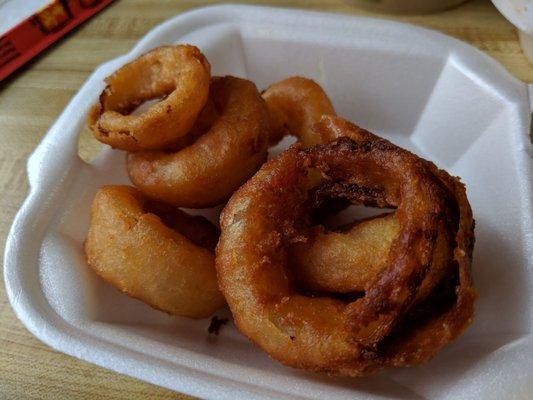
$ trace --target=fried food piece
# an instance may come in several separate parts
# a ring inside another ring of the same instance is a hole
[[[270,126],[266,108],[254,84],[247,80],[228,76],[221,78],[215,78],[211,84],[210,93],[217,115],[209,130],[197,138],[193,144],[174,152],[152,151],[129,153],[127,164],[129,176],[136,187],[148,196],[176,206],[192,208],[210,207],[222,203],[243,183],[252,176],[266,159]]]
[[[200,216],[192,216],[178,209],[167,204],[147,199],[144,205],[144,211],[157,215],[166,226],[179,232],[195,244],[199,246],[210,250],[214,252],[220,233],[219,229],[204,217]]]
[[[90,227],[85,245],[85,250],[89,266],[102,278],[126,294],[170,314],[195,318],[208,317],[225,303],[217,284],[212,247],[217,235],[217,229],[201,217],[192,217],[180,211],[167,206],[149,201],[137,189],[127,186],[104,186],[97,192],[92,205]],[[161,217],[153,213],[158,212]]]
[[[366,221],[359,226],[345,232],[327,232],[321,227],[317,227],[309,232],[308,242],[295,244],[289,251],[294,263],[293,270],[296,275],[296,279],[303,289],[322,292],[348,293],[364,290],[364,284],[377,275],[385,265],[392,240],[398,232],[398,222],[391,216],[380,220]],[[321,130],[313,129],[315,124],[320,121],[323,115],[335,116],[335,111],[331,102],[322,88],[311,79],[295,76],[273,84],[262,94],[270,114],[273,135],[271,141],[276,142],[289,133],[296,136],[303,147],[309,147],[318,144],[323,144],[342,136],[342,132],[334,130]],[[441,235],[438,248],[434,255],[435,261],[431,269],[432,274],[437,274],[446,269],[449,249]],[[330,213],[333,205],[338,211],[350,204],[337,198],[327,203],[321,213]],[[425,297],[431,288],[430,284],[435,279],[426,279],[420,298]]]
[[[290,261],[290,268],[294,275],[299,288],[310,292],[350,294],[356,292],[364,292],[387,265],[392,244],[399,234],[400,230],[399,222],[394,213],[366,219],[343,227],[338,231],[328,231],[321,225],[310,228],[305,242],[296,243],[288,248],[288,254]],[[416,303],[424,300],[431,292],[436,284],[451,268],[452,248],[445,238],[442,228],[438,234],[431,265],[427,275],[421,284],[419,291],[416,298]]]
[[[301,287],[310,291],[340,293],[363,292],[369,284],[386,265],[390,248],[400,231],[400,225],[393,213],[388,215],[363,221],[342,232],[328,231],[322,226],[317,226],[310,229],[306,241],[296,243],[288,249],[290,267],[295,275],[295,280]]]
[[[325,115],[315,129],[319,132],[340,136],[334,142],[305,149],[297,144],[265,164],[253,178],[236,191],[224,209],[221,218],[221,235],[216,252],[216,265],[220,286],[230,307],[238,329],[275,359],[291,367],[350,376],[364,376],[388,366],[407,366],[425,362],[466,329],[473,317],[476,292],[472,285],[470,266],[474,240],[472,216],[463,185],[430,163],[340,118]],[[294,283],[287,248],[308,238],[308,214],[317,205],[314,199],[324,197],[345,198],[353,203],[396,209],[395,216],[401,229],[392,242],[385,267],[368,283],[364,284],[365,291],[363,297],[346,302],[331,296],[307,296],[300,293]],[[431,274],[440,237],[444,238],[450,251],[443,252],[450,260],[444,272]],[[420,298],[424,282],[430,276],[434,276],[428,296]],[[322,180],[317,182],[315,172],[319,172]]]
[[[122,67],[105,79],[107,86],[101,94],[98,102],[89,113],[88,123],[98,140],[120,150],[137,151],[151,149],[165,149],[190,132],[198,115],[207,102],[210,82],[210,64],[197,47],[189,45],[159,46]],[[149,100],[162,99],[138,115],[130,115],[139,105]]]
[[[297,137],[300,143],[305,147],[326,143],[332,139],[327,134],[323,137],[312,130],[313,125],[318,122],[323,115],[336,115],[333,105],[324,90],[315,82],[311,79],[295,76],[283,80],[272,85],[265,90],[262,96],[266,103],[271,118],[272,132],[270,139],[272,145],[276,144],[285,136],[289,134]]]

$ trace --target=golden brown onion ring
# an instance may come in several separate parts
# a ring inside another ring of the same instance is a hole
[[[340,231],[327,231],[321,224],[310,229],[305,242],[298,242],[288,248],[289,257],[291,261],[291,269],[295,275],[295,281],[304,289],[317,292],[346,293],[355,292],[363,292],[368,285],[387,264],[388,254],[392,243],[400,233],[400,224],[393,214],[387,215],[362,221],[349,229],[344,229]]]
[[[254,84],[247,80],[228,76],[214,79],[211,85],[210,97],[214,103],[218,116],[209,130],[189,146],[175,152],[150,151],[131,153],[128,157],[128,173],[135,186],[148,196],[180,207],[197,208],[209,207],[222,203],[243,183],[256,172],[267,156],[268,138],[270,128],[266,108]]]
[[[342,137],[331,143],[306,149],[294,146],[263,166],[258,173],[234,194],[223,211],[221,219],[222,232],[217,249],[216,265],[220,286],[233,313],[237,328],[274,358],[289,366],[350,376],[361,376],[391,365],[400,366],[421,363],[435,355],[441,347],[459,335],[471,323],[476,292],[472,287],[470,268],[473,245],[473,220],[464,189],[460,182],[418,157],[339,118],[325,116],[318,129]],[[332,297],[310,297],[299,294],[291,279],[290,262],[287,252],[288,246],[306,239],[307,216],[314,203],[309,191],[318,191],[324,195],[349,199],[354,203],[395,208],[401,231],[392,243],[386,267],[366,286],[365,296],[348,303]],[[424,279],[428,276],[440,233],[453,247],[453,268],[437,282],[433,282],[430,296],[417,303]],[[319,171],[324,178],[318,185],[308,179],[312,170]]]
[[[102,278],[123,292],[169,314],[197,318],[207,317],[223,305],[225,301],[217,285],[213,251],[210,249],[216,241],[217,231],[209,222],[201,217],[192,217],[168,206],[148,201],[138,190],[128,186],[105,186],[97,192],[92,205],[91,222],[85,246],[88,264]],[[161,217],[153,213],[157,212]]]
[[[288,248],[288,253],[291,260],[291,270],[295,275],[295,280],[301,289],[313,292],[324,293],[342,293],[364,292],[387,265],[392,243],[397,238],[400,231],[399,222],[394,213],[368,219],[343,227],[338,231],[327,231],[323,226],[319,225],[308,230],[306,241],[296,243]],[[421,301],[428,296],[443,276],[450,271],[452,255],[451,246],[445,239],[444,231],[440,228],[434,250],[432,262],[427,274],[422,283],[415,302]]]
[[[191,45],[159,46],[122,67],[105,79],[107,85],[100,97],[99,101],[89,114],[88,123],[98,140],[119,149],[131,151],[151,149],[165,149],[190,131],[199,113],[206,103],[208,97],[210,80],[210,65],[199,49]],[[158,98],[163,99],[138,115],[129,115],[133,110],[146,101]]]
[[[288,134],[296,136],[301,144],[305,147],[326,143],[332,139],[324,131],[325,137],[312,130],[313,125],[318,122],[323,115],[335,115],[335,111],[331,102],[324,90],[315,82],[311,79],[295,76],[283,80],[272,85],[265,90],[262,96],[266,103],[271,118],[272,132],[270,140],[271,144],[275,144]]]

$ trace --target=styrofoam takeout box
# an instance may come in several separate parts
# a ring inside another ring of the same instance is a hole
[[[529,137],[531,110],[527,86],[510,76],[501,66],[474,48],[436,32],[394,22],[321,13],[243,6],[214,6],[179,15],[152,30],[128,54],[100,66],[78,92],[27,162],[31,191],[15,219],[6,245],[5,278],[8,295],[17,315],[32,333],[55,349],[99,365],[164,387],[210,399],[256,399],[451,398],[471,399],[524,398],[533,391],[533,355],[532,312],[533,308],[532,149]],[[86,113],[104,87],[103,78],[126,62],[157,45],[181,42],[197,44],[211,61],[214,75],[229,74],[246,77],[256,82],[260,89],[284,77],[298,74],[317,79],[329,93],[339,114],[437,163],[466,182],[477,223],[474,262],[475,283],[480,293],[476,319],[469,330],[424,367],[387,371],[369,379],[339,379],[289,369],[271,360],[260,350],[253,346],[229,324],[216,339],[207,337],[208,320],[195,321],[183,318],[172,318],[122,294],[97,278],[86,266],[82,245],[88,228],[90,202],[100,185],[126,182],[124,153],[106,148],[88,165],[77,154],[77,136],[84,126]]]

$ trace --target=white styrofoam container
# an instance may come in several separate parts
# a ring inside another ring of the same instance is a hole
[[[180,14],[152,30],[128,54],[100,66],[78,92],[28,160],[28,173],[31,189],[10,230],[5,253],[5,280],[9,299],[19,318],[34,335],[55,349],[95,364],[168,388],[210,399],[332,399],[409,398],[472,399],[525,398],[533,392],[533,312],[532,148],[529,137],[531,110],[528,86],[512,77],[496,62],[470,46],[433,31],[393,22],[342,15],[246,6],[214,6]],[[77,154],[77,137],[85,122],[86,112],[103,88],[103,78],[126,62],[158,45],[179,42],[197,44],[209,59],[215,75],[228,74],[246,77],[256,82],[259,88],[291,75],[304,75],[318,80],[329,93],[339,114],[437,163],[466,182],[477,223],[473,274],[480,293],[475,322],[468,331],[423,367],[387,371],[369,379],[339,379],[290,369],[272,361],[228,324],[217,338],[207,338],[207,321],[172,318],[122,294],[97,278],[86,266],[82,245],[88,228],[90,202],[101,184],[126,183],[124,153],[106,148],[88,165]]]

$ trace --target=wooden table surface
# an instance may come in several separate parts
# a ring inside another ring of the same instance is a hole
[[[132,46],[151,28],[168,18],[186,10],[216,2],[200,0],[123,0],[116,2],[38,57],[0,85],[0,249],[4,248],[6,236],[13,218],[28,190],[25,168],[27,158],[70,99],[97,65],[129,51]],[[4,285],[0,285],[0,399],[185,399],[191,398],[137,380],[114,373],[59,353],[42,344],[28,332],[16,318],[6,298]],[[515,76],[529,83],[533,83],[533,67],[528,64],[521,51],[515,29],[500,16],[489,0],[473,0],[454,10],[429,16],[397,17],[397,19],[436,29],[472,44],[498,60]],[[287,7],[295,7],[351,14],[366,14],[354,8],[348,0],[269,0],[256,3]]]

